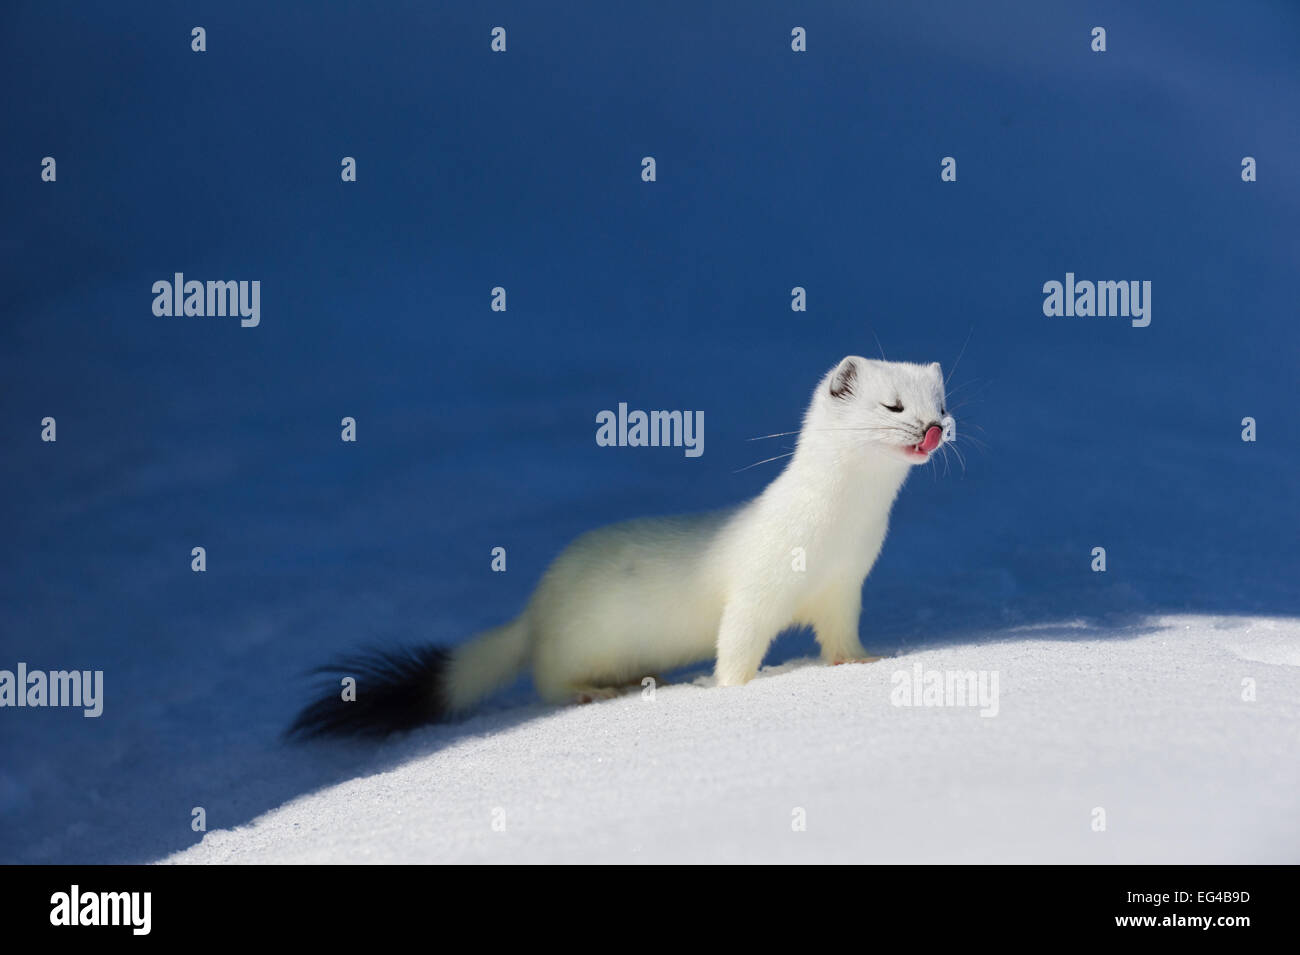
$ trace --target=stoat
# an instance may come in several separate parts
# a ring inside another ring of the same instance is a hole
[[[860,592],[885,540],[891,507],[911,468],[928,460],[956,426],[947,412],[941,366],[846,357],[824,376],[813,393],[791,460],[758,497],[735,508],[702,516],[635,520],[603,527],[580,536],[551,563],[520,616],[454,647],[424,646],[401,651],[373,651],[323,668],[317,672],[355,678],[355,699],[345,699],[339,683],[300,713],[289,732],[295,735],[382,734],[440,720],[466,710],[528,668],[543,700],[584,702],[611,697],[647,676],[713,658],[718,686],[741,686],[755,676],[773,638],[792,625],[811,625],[826,663],[872,662],[859,639]]]

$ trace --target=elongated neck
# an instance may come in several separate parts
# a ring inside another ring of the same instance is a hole
[[[844,491],[851,494],[861,492],[887,496],[892,502],[913,467],[908,463],[863,440],[855,440],[852,435],[841,432],[819,432],[806,430],[801,437],[787,470],[794,480],[822,488],[829,493]]]

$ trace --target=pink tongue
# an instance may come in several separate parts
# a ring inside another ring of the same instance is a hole
[[[919,446],[920,450],[927,452],[933,451],[941,442],[942,438],[942,431],[938,426],[933,426],[928,429],[922,441]]]

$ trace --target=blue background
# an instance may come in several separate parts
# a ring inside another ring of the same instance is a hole
[[[746,440],[796,428],[815,380],[846,353],[944,363],[950,381],[967,468],[918,470],[900,498],[883,558],[864,589],[863,642],[876,653],[1032,632],[1069,639],[1124,638],[1162,612],[1297,614],[1296,394],[1300,7],[1283,3],[1021,3],[598,4],[8,4],[0,33],[4,144],[0,152],[0,468],[3,472],[0,667],[104,669],[106,712],[96,721],[67,710],[0,711],[0,857],[5,861],[147,861],[196,841],[189,810],[204,805],[210,828],[227,827],[383,758],[360,746],[284,748],[276,736],[304,698],[306,668],[364,642],[456,641],[517,612],[548,560],[578,532],[615,519],[719,507],[758,493],[781,465],[744,466],[790,448],[790,439]],[[705,411],[705,453],[597,447],[594,414],[618,405]],[[261,280],[261,327],[221,318],[155,318],[151,285],[181,270],[188,278]],[[1077,277],[1153,282],[1152,320],[1044,318],[1042,284]],[[810,652],[807,636],[781,640],[769,660]],[[489,572],[492,547],[508,547],[508,573]],[[338,440],[343,415],[358,419],[357,444]],[[508,53],[488,50],[494,25],[508,28]],[[1092,547],[1107,547],[1108,573],[1089,572]],[[792,26],[808,29],[808,53],[790,52]],[[942,156],[957,157],[958,182],[939,181]],[[357,157],[358,182],[340,182],[341,157]],[[808,312],[790,311],[792,286],[808,288]],[[38,440],[44,416],[58,419],[57,444]],[[189,571],[194,545],[207,547],[208,572]],[[207,28],[207,53],[190,51],[192,26]],[[1257,443],[1239,440],[1245,415],[1259,420]],[[640,181],[644,155],[658,159],[658,182]],[[1245,155],[1259,160],[1259,182],[1240,180]],[[495,285],[508,289],[508,312],[488,308]],[[1108,28],[1108,52],[1089,49],[1095,25]],[[45,155],[57,158],[57,183],[39,180]]]

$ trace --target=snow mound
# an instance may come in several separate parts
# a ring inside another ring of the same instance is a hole
[[[466,862],[873,862],[1300,863],[1300,672],[1295,667],[1300,620],[1252,618],[1165,617],[1132,634],[1102,634],[1064,625],[1057,639],[992,635],[988,643],[923,649],[870,664],[828,667],[807,659],[768,669],[745,688],[715,688],[705,679],[636,692],[605,703],[557,709],[535,705],[422,731],[378,747],[354,746],[362,764],[383,756],[389,764],[294,800],[236,829],[208,832],[199,844],[164,861],[177,863]],[[995,716],[978,705],[897,705],[919,670],[922,675],[973,674],[998,691]]]

